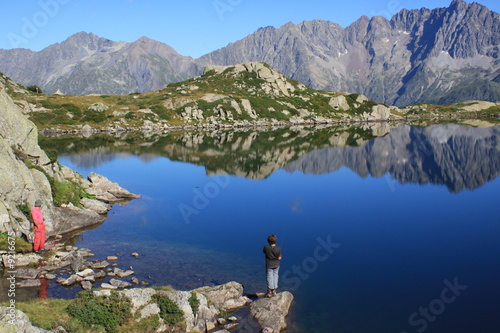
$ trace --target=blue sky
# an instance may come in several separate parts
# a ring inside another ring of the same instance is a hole
[[[0,23],[0,48],[9,49],[20,47],[38,51],[52,44],[64,41],[70,36],[80,31],[91,32],[111,40],[133,42],[144,35],[169,45],[176,49],[180,54],[196,58],[243,38],[262,27],[270,26],[279,27],[288,22],[300,23],[305,20],[321,19],[337,23],[344,27],[348,26],[362,15],[372,16],[381,15],[389,18],[403,8],[409,9],[447,7],[452,0],[315,0],[311,1],[279,0],[192,0],[188,1],[172,0],[25,0],[21,1],[4,1]],[[478,2],[497,12],[500,12],[500,0],[482,0]]]

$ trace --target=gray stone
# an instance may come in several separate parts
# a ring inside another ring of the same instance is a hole
[[[330,98],[329,105],[336,110],[341,110],[346,111],[350,109],[350,107],[344,95],[340,95],[338,96]]]
[[[228,330],[229,331],[233,330],[241,324],[238,323],[229,323],[225,325],[224,324],[224,329]]]
[[[129,276],[134,274],[134,271],[130,270],[124,270],[115,267],[113,273],[117,276],[121,278]]]
[[[41,271],[40,269],[26,268],[24,269],[17,269],[16,272],[16,279],[36,279],[38,275],[39,275]]]
[[[62,285],[67,286],[72,285],[83,280],[84,279],[75,274],[72,275],[61,283]]]
[[[80,201],[83,207],[94,211],[99,214],[106,214],[110,209],[111,211],[111,207],[110,205],[98,200],[86,198],[82,198]]]
[[[89,269],[86,269],[82,271],[75,273],[79,276],[84,278],[92,275],[95,273],[92,269],[88,268]]]
[[[43,257],[35,253],[30,253],[28,254],[16,254],[15,256],[3,255],[2,256],[2,261],[4,265],[6,267],[5,265],[9,265],[13,262],[14,267],[22,267],[37,264],[42,258]],[[1,231],[1,226],[0,229]]]
[[[99,102],[100,103],[95,103],[89,106],[88,109],[89,110],[97,112],[103,112],[109,109],[109,107],[104,104]]]
[[[250,304],[250,313],[262,327],[268,327],[278,332],[286,328],[286,323],[285,319],[288,313],[293,300],[293,296],[290,292],[286,292],[279,293],[275,296],[270,298],[261,298],[255,301]]]
[[[47,273],[46,275],[45,273],[45,279],[50,280],[56,279],[58,277],[54,274]]]
[[[94,263],[92,263],[90,267],[94,269],[103,269],[109,266],[110,265],[108,261],[104,260],[103,261],[99,261]]]
[[[152,297],[156,292],[154,289],[150,288],[137,288],[133,289],[129,289],[121,292],[128,297],[131,301],[132,309],[132,313],[135,313],[139,308],[144,306],[150,302]]]
[[[109,284],[111,284],[113,286],[120,288],[127,288],[131,287],[131,284],[127,282],[115,279],[110,279]]]
[[[72,271],[79,272],[84,266],[84,259],[82,255],[78,253],[72,252],[72,257],[73,259],[71,263],[71,268],[74,270]]]
[[[118,289],[118,287],[112,285],[107,283],[102,283],[101,286],[101,288],[106,289]]]
[[[236,282],[229,282],[222,285],[211,287],[204,287],[193,290],[193,292],[197,292],[202,294],[206,296],[208,300],[218,308],[229,310],[241,307],[246,304],[246,299],[243,295],[243,286]]]
[[[82,280],[81,285],[84,290],[91,290],[92,288],[92,283],[89,281],[83,281]]]
[[[39,279],[35,279],[33,280],[24,280],[17,282],[16,281],[16,286],[20,288],[29,287],[37,287],[41,286],[41,283]]]
[[[124,189],[117,184],[112,182],[107,178],[101,175],[92,172],[89,174],[88,179],[91,184],[86,190],[92,195],[94,195],[98,200],[110,203],[120,202],[120,201],[133,199],[140,198],[140,195],[134,194]]]
[[[206,332],[208,332],[214,330],[216,327],[216,325],[212,322],[206,322]]]
[[[139,321],[150,316],[159,314],[160,313],[160,309],[158,305],[156,303],[152,303],[145,306],[145,307],[140,310],[140,318],[136,319],[136,321]]]

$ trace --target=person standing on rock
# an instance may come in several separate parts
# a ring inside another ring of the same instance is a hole
[[[276,294],[276,290],[278,287],[278,276],[280,261],[282,259],[281,248],[276,245],[277,235],[271,234],[267,237],[268,245],[264,245],[263,251],[265,255],[266,265],[267,290],[266,297],[271,297]]]
[[[42,203],[40,200],[36,200],[33,208],[31,211],[31,216],[34,223],[34,234],[33,249],[36,253],[40,253],[45,247],[45,240],[46,236],[45,231],[45,225],[43,215],[41,209]]]

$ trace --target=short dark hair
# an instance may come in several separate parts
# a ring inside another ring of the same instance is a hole
[[[268,243],[271,244],[276,244],[277,238],[277,236],[273,234],[270,234],[267,239]]]

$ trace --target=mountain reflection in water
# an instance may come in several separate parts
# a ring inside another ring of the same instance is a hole
[[[131,155],[139,155],[142,160],[149,161],[162,156],[174,161],[180,161],[204,166],[208,175],[228,174],[253,179],[264,179],[281,168],[290,172],[298,171],[308,174],[321,174],[334,172],[345,166],[362,176],[382,177],[387,174],[402,184],[409,183],[444,185],[452,192],[459,192],[465,189],[475,189],[496,178],[500,171],[500,146],[498,142],[500,126],[477,128],[451,124],[430,126],[423,128],[401,124],[392,129],[386,124],[376,124],[371,126],[346,128],[340,127],[331,127],[315,129],[300,128],[258,129],[230,131],[205,131],[173,132],[164,134],[124,133],[117,135],[94,135],[89,138],[63,137],[42,138],[43,148],[55,149],[61,154],[70,154],[69,159],[76,165],[88,168]]]

